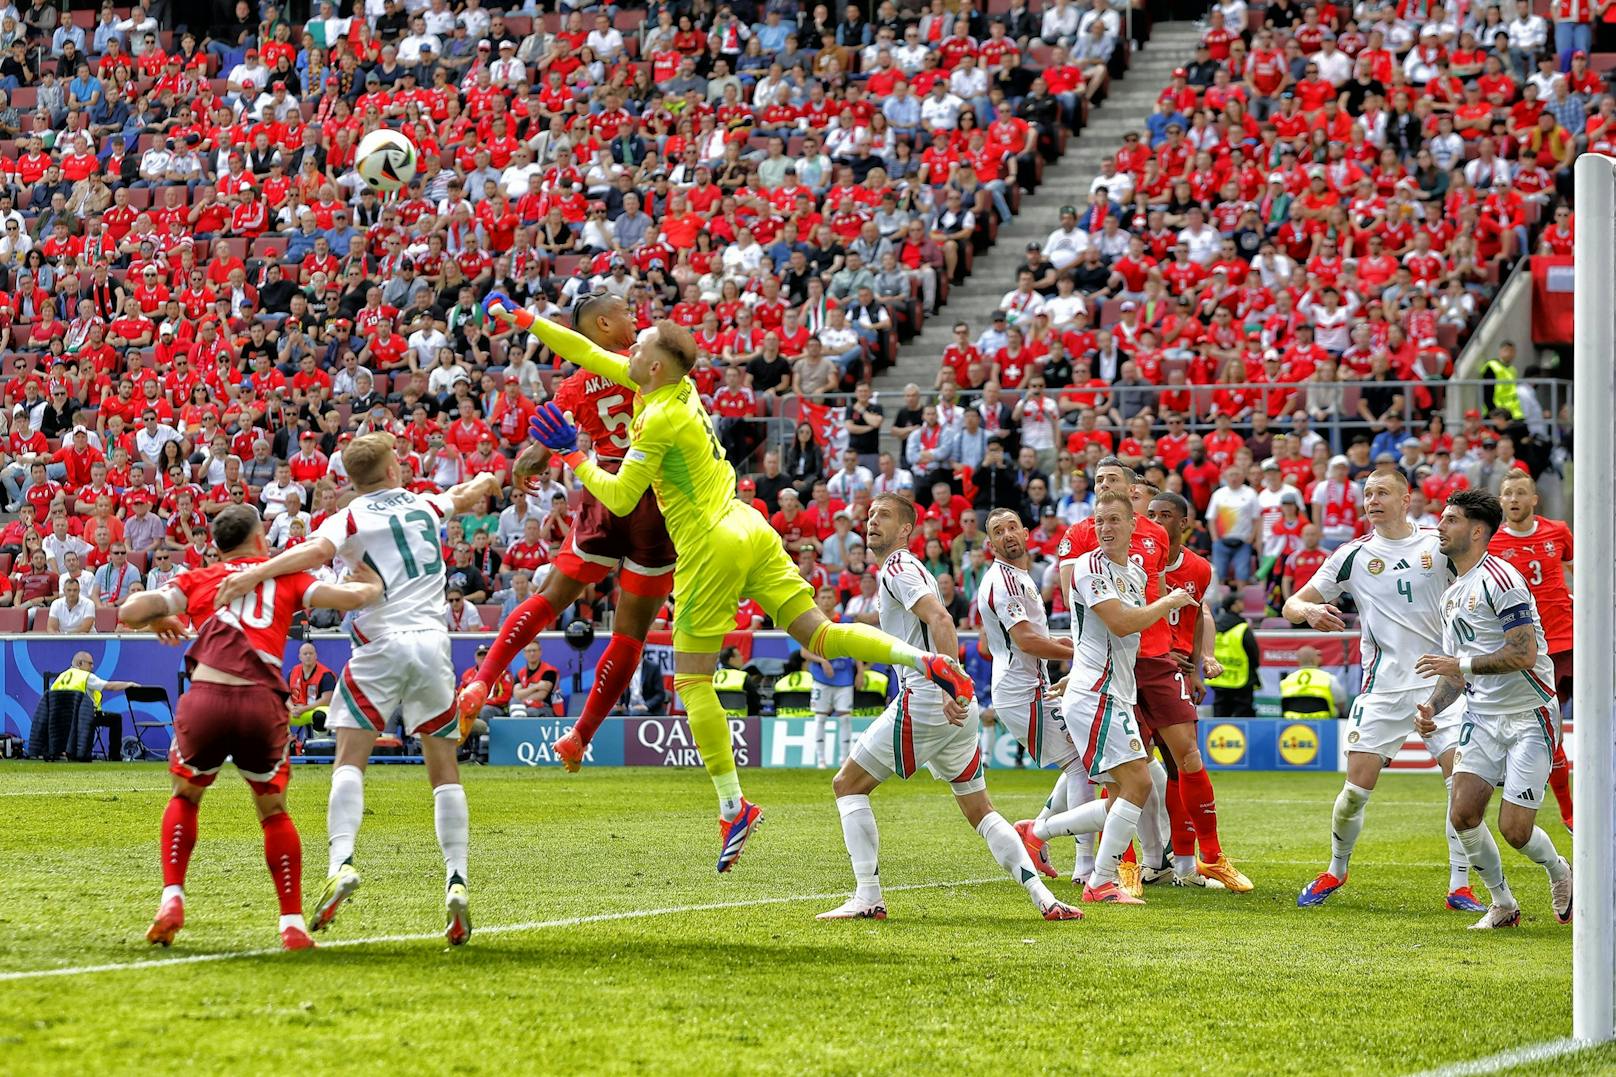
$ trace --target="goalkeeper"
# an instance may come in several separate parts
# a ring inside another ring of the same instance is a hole
[[[560,357],[638,392],[628,451],[616,474],[597,467],[577,450],[577,432],[554,404],[545,405],[533,419],[530,433],[571,467],[581,483],[616,516],[630,513],[648,486],[654,491],[678,556],[674,574],[675,688],[685,704],[690,730],[719,797],[721,848],[716,870],[729,871],[760,821],[762,810],[744,799],[736,769],[728,723],[712,682],[720,651],[742,596],[753,599],[806,649],[829,658],[850,657],[864,662],[911,665],[955,699],[949,718],[960,722],[972,685],[953,657],[924,653],[868,625],[831,623],[816,607],[811,586],[800,575],[773,528],[755,509],[734,497],[736,480],[693,383],[687,377],[697,355],[690,332],[668,320],[643,333],[627,358],[605,350],[578,333],[521,309],[497,291],[485,300],[488,315],[528,330]]]

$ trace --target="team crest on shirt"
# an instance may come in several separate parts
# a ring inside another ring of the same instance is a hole
[[[1479,594],[1473,593],[1468,596],[1465,607],[1468,612],[1474,613],[1478,607],[1479,601]]]
[[[1555,545],[1553,540],[1546,540],[1544,545],[1545,549],[1545,553],[1549,556],[1555,556]]]
[[[1379,576],[1385,569],[1386,566],[1385,561],[1377,557],[1369,560],[1366,565],[1367,571],[1373,576]]]
[[[1428,571],[1433,567],[1433,559],[1430,553],[1426,552],[1421,554],[1420,559],[1421,569]]]
[[[1154,553],[1157,547],[1153,538],[1146,537],[1141,540],[1142,547],[1148,552]]]
[[[1129,741],[1130,750],[1137,752],[1142,751],[1142,742],[1137,738],[1133,738]]]

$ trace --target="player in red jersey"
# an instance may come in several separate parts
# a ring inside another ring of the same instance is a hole
[[[1504,522],[1492,538],[1487,551],[1510,562],[1526,580],[1538,609],[1549,654],[1553,660],[1557,695],[1562,705],[1570,702],[1573,683],[1573,635],[1572,598],[1568,584],[1573,568],[1573,535],[1565,523],[1536,515],[1539,498],[1535,481],[1527,472],[1515,471],[1503,480],[1499,496],[1504,512]],[[1549,780],[1567,830],[1573,828],[1573,810],[1570,783],[1570,766],[1561,743],[1556,743]]]
[[[265,858],[279,896],[281,945],[290,950],[313,947],[302,913],[300,837],[284,805],[289,776],[287,691],[279,673],[293,614],[308,607],[353,610],[380,598],[381,581],[366,569],[344,584],[326,584],[305,572],[269,581],[223,608],[214,608],[219,585],[227,576],[268,558],[267,540],[256,509],[234,504],[213,518],[214,537],[224,560],[180,574],[158,589],[131,595],[120,607],[120,620],[133,629],[151,628],[164,642],[177,643],[186,635],[184,615],[197,627],[184,661],[192,683],[179,701],[169,759],[174,793],[163,814],[160,843],[164,884],[159,910],[147,934],[148,942],[168,946],[184,923],[184,879],[196,839],[199,802],[228,758],[251,786],[264,837]]]
[[[1136,670],[1141,725],[1164,741],[1178,769],[1181,795],[1204,855],[1195,862],[1198,873],[1238,892],[1250,891],[1253,885],[1220,850],[1213,785],[1203,763],[1195,735],[1196,710],[1186,680],[1171,656],[1171,630],[1164,619],[1141,632]],[[1154,601],[1163,593],[1162,582],[1171,543],[1165,530],[1148,519],[1138,520],[1130,545],[1130,559],[1143,568],[1147,578],[1146,603]],[[1106,457],[1096,467],[1096,494],[1112,491],[1126,494],[1134,501],[1136,514],[1147,508],[1155,489],[1140,483],[1133,470],[1115,457]],[[1072,568],[1081,555],[1099,547],[1091,519],[1071,526],[1057,548],[1063,592],[1069,592]],[[1068,801],[1083,796],[1081,791],[1068,788]],[[1124,877],[1132,883],[1133,868]]]
[[[591,738],[639,670],[644,639],[673,584],[674,549],[652,491],[648,490],[629,516],[616,517],[588,491],[582,492],[577,517],[542,591],[520,604],[505,622],[474,678],[460,689],[458,705],[462,736],[485,704],[489,687],[539,631],[548,626],[589,587],[617,568],[620,594],[611,637],[595,671],[594,683],[576,725],[552,746],[566,771],[578,771]],[[556,394],[556,402],[590,437],[599,466],[615,473],[629,447],[635,398],[622,386],[581,369],[566,379]],[[607,294],[590,294],[573,305],[572,320],[578,331],[601,347],[625,352],[635,343],[638,326],[625,301]],[[517,460],[517,478],[548,465],[548,451],[535,444]]]
[[[1181,588],[1196,599],[1196,605],[1171,612],[1166,619],[1171,631],[1171,656],[1188,682],[1192,703],[1199,704],[1206,694],[1203,669],[1215,676],[1222,671],[1206,648],[1215,633],[1207,600],[1213,587],[1212,563],[1181,544],[1191,529],[1191,507],[1185,498],[1168,490],[1156,493],[1149,503],[1148,516],[1169,535],[1169,546],[1163,581],[1165,589]],[[1156,740],[1164,752],[1163,761],[1168,773],[1165,795],[1173,859],[1172,876],[1175,885],[1206,885],[1206,878],[1195,867],[1196,831],[1182,800],[1179,775],[1170,748],[1158,732]],[[1149,864],[1143,870],[1143,881],[1149,883],[1164,874]],[[1210,851],[1203,849],[1205,855],[1216,859]],[[1151,857],[1157,850],[1146,850]]]

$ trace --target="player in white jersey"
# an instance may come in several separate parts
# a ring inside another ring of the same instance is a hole
[[[1547,871],[1553,915],[1564,925],[1572,916],[1572,873],[1546,832],[1534,825],[1560,734],[1559,711],[1553,688],[1553,669],[1538,609],[1523,576],[1507,561],[1488,553],[1488,545],[1504,518],[1498,499],[1482,491],[1465,490],[1450,497],[1440,519],[1441,552],[1452,560],[1458,577],[1441,599],[1444,628],[1441,652],[1424,654],[1416,664],[1421,675],[1440,679],[1418,712],[1421,730],[1435,728],[1435,716],[1458,701],[1464,708],[1450,807],[1451,820],[1472,863],[1491,893],[1491,904],[1473,928],[1492,929],[1519,926],[1521,911],[1505,880],[1499,853],[1484,816],[1495,785],[1504,789],[1497,824],[1506,841]]]
[[[405,732],[418,737],[434,797],[435,826],[446,869],[447,939],[452,944],[464,944],[471,932],[466,875],[469,822],[457,765],[458,730],[454,702],[456,684],[444,614],[445,572],[439,539],[443,521],[473,509],[479,498],[497,496],[501,487],[495,475],[483,474],[442,494],[419,495],[403,488],[398,449],[392,434],[378,433],[355,438],[343,451],[343,461],[357,496],[327,519],[307,541],[228,581],[234,591],[246,590],[271,577],[316,568],[335,557],[347,564],[368,564],[383,580],[382,602],[359,613],[352,623],[353,649],[326,720],[338,737],[328,809],[328,882],[313,915],[313,931],[324,930],[361,882],[351,859],[363,811],[363,773],[375,741],[394,712],[401,709]]]
[[[997,863],[1025,889],[1045,920],[1081,920],[1081,911],[1056,899],[1043,884],[1016,830],[995,810],[988,796],[978,736],[979,716],[975,701],[951,698],[923,674],[901,668],[897,698],[859,738],[832,783],[857,886],[856,893],[838,908],[819,915],[818,920],[887,919],[878,869],[879,836],[870,803],[870,793],[893,774],[906,779],[922,768],[950,783],[960,809],[987,844]],[[913,505],[903,496],[883,493],[872,500],[867,519],[867,546],[880,565],[880,629],[912,645],[949,656],[959,652],[955,627],[941,599],[936,580],[907,549],[917,524]]]
[[[1079,557],[1071,567],[1069,602],[1072,620],[1073,658],[1062,703],[1067,728],[1089,782],[1105,785],[1110,795],[1093,871],[1084,885],[1082,901],[1143,905],[1143,900],[1117,885],[1118,865],[1137,831],[1142,812],[1153,787],[1143,740],[1136,719],[1137,687],[1134,668],[1141,631],[1175,610],[1196,602],[1186,590],[1176,588],[1147,604],[1145,571],[1128,558],[1137,518],[1129,495],[1111,490],[1096,498],[1093,520],[1098,549]]]
[[[1061,699],[1049,680],[1046,661],[1072,662],[1073,640],[1050,636],[1041,592],[1032,579],[1026,529],[1014,509],[998,509],[987,518],[987,536],[994,558],[975,599],[993,662],[992,696],[1000,722],[1021,742],[1038,767],[1054,765],[1074,781],[1088,784],[1090,775],[1064,721]],[[1048,838],[1097,832],[1105,825],[1108,802],[1092,799],[1074,808],[1015,823],[1032,860],[1046,876],[1058,876],[1048,856]]]
[[[1333,602],[1344,592],[1353,595],[1360,623],[1363,683],[1350,711],[1346,733],[1347,777],[1332,812],[1330,864],[1297,897],[1299,907],[1319,906],[1347,881],[1349,861],[1364,822],[1365,808],[1382,770],[1414,730],[1415,710],[1429,692],[1427,678],[1414,668],[1418,656],[1441,649],[1441,596],[1454,577],[1435,531],[1416,527],[1408,517],[1410,493],[1406,478],[1397,470],[1377,471],[1364,483],[1364,512],[1373,532],[1336,548],[1307,585],[1285,602],[1285,618],[1321,631],[1342,632],[1346,626]],[[1444,823],[1450,860],[1446,907],[1459,911],[1483,911],[1468,881],[1469,862],[1455,829]],[[1454,705],[1436,716],[1435,728],[1424,736],[1427,749],[1440,766],[1452,797],[1454,756],[1462,709]]]

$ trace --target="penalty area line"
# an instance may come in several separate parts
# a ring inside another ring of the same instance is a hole
[[[782,896],[630,910],[476,928],[476,936],[531,932],[653,917],[762,907],[810,901],[845,899],[847,890],[833,893]],[[200,964],[279,955],[286,952],[276,946],[235,951],[217,952],[103,964],[0,972],[0,982],[67,977]],[[318,942],[317,950],[372,945],[441,940],[443,931],[426,933],[398,933]],[[908,884],[883,888],[886,893],[958,888],[1012,881],[1001,876],[940,882]]]
[[[1422,1071],[1410,1077],[1478,1077],[1525,1065],[1551,1060],[1598,1046],[1590,1041],[1567,1038],[1512,1049],[1478,1059],[1455,1063]]]

